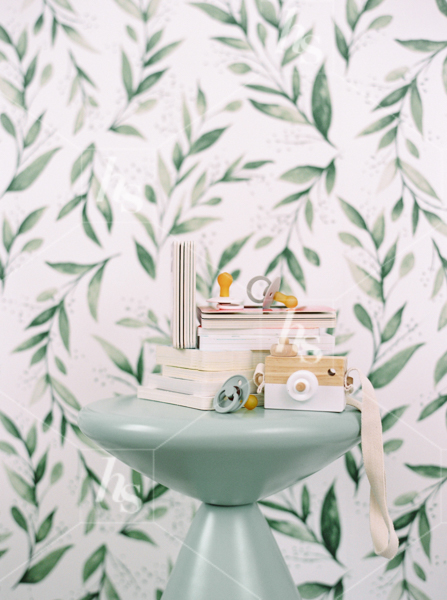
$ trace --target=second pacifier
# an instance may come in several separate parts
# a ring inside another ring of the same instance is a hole
[[[293,296],[288,296],[280,292],[279,290],[281,283],[281,278],[278,277],[271,281],[265,276],[256,276],[249,281],[247,288],[247,294],[251,301],[257,304],[262,303],[262,308],[265,310],[269,309],[274,301],[283,303],[288,308],[295,308],[298,304],[297,298]],[[264,282],[266,285],[261,298],[255,297],[252,290],[254,285],[260,281]]]
[[[213,406],[217,413],[225,413],[234,412],[245,405],[250,395],[250,385],[248,379],[241,375],[235,375],[226,380],[214,397]]]
[[[251,279],[248,284],[247,289],[247,294],[250,299],[253,303],[258,304],[263,302],[268,289],[271,284],[271,282],[267,277],[263,276],[256,276]],[[259,281],[263,281],[266,285],[261,298],[255,297],[252,290],[254,285]]]
[[[240,299],[236,298],[230,296],[230,287],[233,281],[233,277],[228,273],[225,272],[220,274],[217,278],[218,285],[220,286],[220,293],[219,297],[209,298],[207,301],[209,304],[214,305],[219,309],[235,310],[243,308],[243,304],[241,303]]]

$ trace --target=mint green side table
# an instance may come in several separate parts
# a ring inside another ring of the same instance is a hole
[[[120,397],[95,402],[83,408],[79,416],[79,426],[84,433],[117,458],[156,481],[203,502],[194,518],[163,595],[163,600],[299,600],[299,594],[268,525],[256,502],[284,489],[331,463],[360,441],[360,413],[348,407],[344,413],[327,413],[256,409],[250,412],[244,409],[232,414],[218,414],[128,397]]]

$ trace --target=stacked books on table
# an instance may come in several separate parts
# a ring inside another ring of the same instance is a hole
[[[336,316],[334,309],[327,307],[300,307],[294,308],[274,307],[264,310],[258,306],[247,306],[240,308],[222,310],[206,306],[197,308],[199,321],[204,329],[216,329],[239,328],[250,329],[288,327],[297,329],[302,328],[335,328]]]
[[[212,410],[214,397],[226,380],[235,375],[245,376],[251,383],[251,394],[257,389],[252,380],[256,366],[264,361],[272,346],[277,344],[280,338],[286,338],[297,347],[299,355],[334,355],[334,337],[325,331],[335,326],[336,315],[334,310],[326,307],[309,307],[287,308],[283,306],[274,306],[265,310],[259,306],[226,306],[225,310],[206,306],[196,308],[196,265],[195,244],[191,242],[174,242],[172,248],[173,310],[171,325],[173,347],[156,346],[156,363],[161,366],[161,374],[150,374],[145,379],[145,385],[138,388],[139,398],[205,410]],[[258,405],[263,407],[263,395],[258,396]],[[223,292],[225,285],[220,283],[222,297],[228,298]],[[227,279],[232,280],[231,276],[227,274]],[[197,328],[197,316],[200,324]]]
[[[146,377],[145,385],[138,388],[138,397],[144,399],[179,405],[202,410],[213,410],[213,398],[228,378],[234,375],[243,375],[251,382],[256,365],[264,360],[266,352],[236,351],[215,351],[211,352],[192,349],[177,349],[166,346],[156,346],[156,361],[161,367],[161,374],[152,374]],[[264,405],[262,396],[257,396],[259,405]],[[251,392],[256,391],[253,383]]]
[[[294,309],[275,307],[265,310],[259,307],[248,306],[240,309],[228,310],[220,310],[208,307],[198,307],[198,316],[200,324],[198,330],[199,349],[204,350],[216,351],[229,350],[268,350],[282,338],[288,337],[290,343],[297,345],[299,354],[313,354],[329,355],[333,354],[335,349],[334,336],[327,333],[325,329],[335,327],[336,315],[333,309],[326,307],[302,307]]]

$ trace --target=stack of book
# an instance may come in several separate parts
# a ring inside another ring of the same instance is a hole
[[[292,309],[280,307],[275,307],[265,310],[259,307],[248,306],[241,309],[229,310],[220,310],[208,307],[198,307],[198,316],[200,324],[198,328],[199,349],[213,351],[232,350],[260,350],[267,351],[282,338],[288,337],[289,341],[297,346],[299,354],[316,354],[329,355],[334,353],[335,347],[334,336],[326,333],[326,329],[335,327],[336,315],[333,309],[326,307],[303,307]]]
[[[236,351],[205,351],[190,349],[177,349],[166,346],[156,346],[156,361],[161,367],[161,374],[151,374],[145,378],[145,386],[138,387],[138,397],[144,399],[179,405],[202,410],[212,410],[214,396],[221,388],[223,383],[233,375],[243,375],[251,382],[257,364],[264,361],[266,352]],[[258,396],[258,406],[264,405],[262,396]],[[251,383],[251,393],[255,391],[255,384]]]
[[[334,337],[325,331],[335,326],[336,314],[333,309],[325,307],[308,307],[290,308],[275,306],[267,309],[257,306],[226,305],[225,310],[208,306],[198,307],[196,312],[196,267],[195,244],[191,242],[174,242],[172,249],[173,311],[171,323],[172,347],[160,346],[156,347],[156,363],[161,366],[161,374],[151,374],[145,377],[145,385],[138,388],[138,398],[212,411],[214,397],[227,379],[234,375],[245,376],[251,383],[251,393],[257,389],[252,380],[255,369],[259,363],[263,363],[272,346],[277,344],[280,338],[287,338],[300,355],[333,355],[335,348]],[[219,283],[221,290],[220,298],[227,298],[224,292],[225,284]],[[258,405],[263,406],[263,397],[259,396]],[[232,279],[228,274],[227,278],[231,283]]]

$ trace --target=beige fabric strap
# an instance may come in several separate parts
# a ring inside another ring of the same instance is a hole
[[[366,473],[371,487],[370,492],[370,527],[375,553],[388,559],[392,559],[396,555],[399,543],[392,520],[388,512],[386,494],[386,484],[382,432],[382,426],[379,407],[375,395],[374,389],[368,378],[359,370],[351,367],[346,374],[346,378],[353,370],[358,372],[362,388],[362,403],[347,394],[347,403],[361,411],[361,439],[363,459]]]

